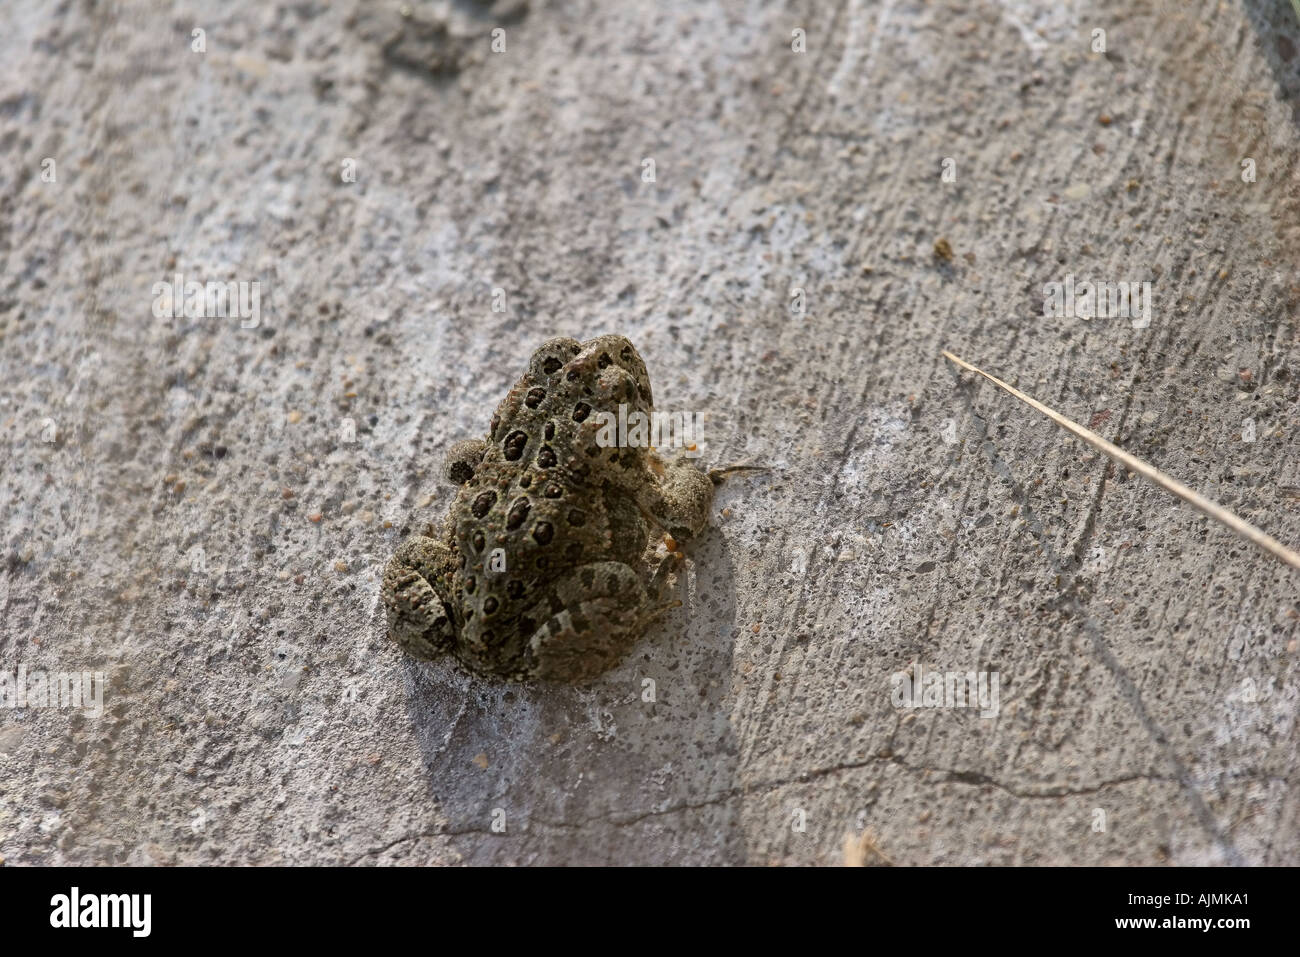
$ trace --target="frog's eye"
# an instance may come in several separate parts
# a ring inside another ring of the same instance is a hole
[[[460,486],[473,482],[477,466],[482,460],[487,445],[480,439],[471,439],[455,443],[448,451],[443,461],[442,474],[444,481]]]
[[[532,376],[551,376],[558,372],[568,360],[579,354],[581,350],[580,344],[574,339],[566,337],[559,337],[544,342],[532,355],[529,365]]]

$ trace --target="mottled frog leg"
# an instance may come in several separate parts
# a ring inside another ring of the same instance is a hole
[[[423,536],[412,536],[401,544],[385,569],[381,592],[387,611],[389,636],[411,656],[421,659],[432,659],[452,649],[456,636],[456,625],[443,593],[455,562],[455,553],[447,543]]]
[[[653,522],[679,542],[685,543],[699,535],[706,526],[714,495],[714,484],[707,475],[684,459],[663,464],[663,478],[652,480],[632,490],[639,506]]]
[[[578,567],[555,584],[552,598],[540,603],[525,617],[540,622],[527,642],[532,676],[540,679],[571,682],[587,680],[607,670],[623,657],[651,620],[675,605],[660,603],[656,595],[649,593],[634,568],[618,562],[596,562]]]

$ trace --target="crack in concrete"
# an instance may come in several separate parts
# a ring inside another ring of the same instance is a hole
[[[700,801],[685,801],[665,808],[649,809],[622,816],[610,812],[568,821],[557,821],[535,816],[526,817],[527,826],[515,832],[525,834],[536,824],[554,830],[580,830],[594,824],[607,824],[617,828],[628,827],[653,818],[714,806],[758,793],[810,782],[815,779],[883,763],[894,765],[910,772],[944,774],[944,779],[933,783],[955,783],[1000,790],[1020,800],[1055,799],[1094,794],[1108,788],[1138,781],[1177,782],[1177,778],[1149,773],[1134,773],[1076,788],[1063,785],[1035,790],[1017,789],[978,771],[909,764],[895,756],[874,756],[869,758],[803,772],[789,778],[737,786]],[[478,835],[500,837],[508,832],[498,834],[487,828],[449,828],[405,835],[378,847],[363,852],[348,862],[351,867],[367,856],[382,854],[403,843],[424,838]]]

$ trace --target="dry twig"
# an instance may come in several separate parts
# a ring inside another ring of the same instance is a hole
[[[1008,384],[945,350],[943,355],[962,368],[980,375],[1045,415],[1062,427],[1131,471],[1140,475],[1173,494],[1244,538],[1295,568],[1300,569],[1300,555],[1259,529],[1175,479],[1163,473],[1081,425],[1058,413]]]

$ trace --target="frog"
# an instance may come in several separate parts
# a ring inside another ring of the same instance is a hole
[[[665,457],[647,443],[611,443],[600,429],[621,410],[653,416],[652,388],[646,365],[631,341],[622,335],[602,335],[583,342],[567,337],[550,338],[532,353],[528,365],[496,409],[485,436],[456,442],[445,454],[440,477],[457,490],[441,526],[404,539],[387,564],[381,585],[390,638],[409,656],[424,661],[450,655],[473,674],[510,681],[585,682],[603,673],[621,660],[652,621],[681,602],[667,599],[667,588],[685,547],[706,529],[717,478],[697,468],[691,456]]]

